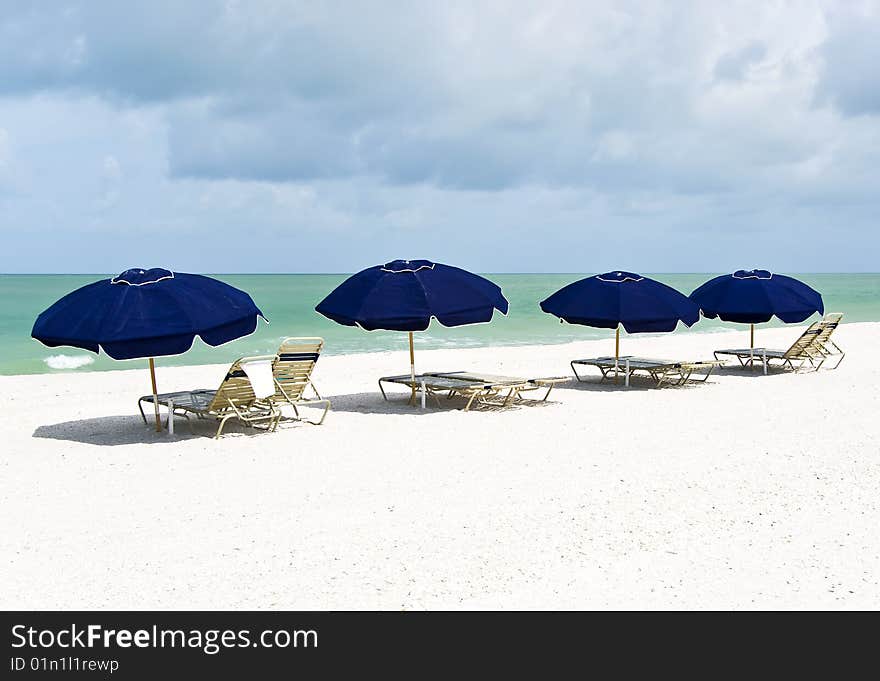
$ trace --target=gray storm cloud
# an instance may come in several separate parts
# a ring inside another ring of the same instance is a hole
[[[878,3],[732,7],[703,3],[499,3],[93,2],[57,1],[0,8],[0,174],[0,195],[7,213],[1,229],[28,228],[38,232],[65,220],[89,234],[120,228],[132,245],[144,246],[143,231],[184,224],[193,237],[236,216],[255,222],[251,229],[277,235],[292,223],[309,230],[354,231],[350,254],[327,256],[317,269],[345,269],[357,256],[360,238],[377,246],[398,237],[417,247],[435,246],[429,230],[519,232],[530,249],[529,226],[537,222],[563,246],[585,232],[612,224],[634,239],[649,242],[659,233],[682,240],[727,229],[766,232],[768,244],[784,249],[788,219],[818,231],[830,221],[857,234],[872,227],[879,194],[874,169],[879,159]],[[523,255],[510,257],[505,269],[534,269]],[[860,263],[877,254],[875,237]]]

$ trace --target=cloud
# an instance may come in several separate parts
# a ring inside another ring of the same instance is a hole
[[[702,233],[747,260],[751,252],[733,236],[742,230],[778,246],[780,258],[810,259],[823,224],[835,223],[856,234],[873,229],[880,194],[875,169],[879,161],[876,1],[845,7],[832,4],[601,2],[550,0],[540,4],[479,2],[333,3],[215,0],[135,2],[57,0],[0,7],[0,118],[7,141],[0,135],[1,231],[20,234],[21,251],[58,229],[69,253],[89,250],[84,267],[100,270],[114,250],[95,244],[112,234],[114,248],[190,261],[189,269],[334,270],[355,267],[364,258],[386,261],[388,248],[403,257],[450,252],[456,242],[473,246],[477,265],[488,258],[501,269],[537,269],[532,255],[549,248],[563,270],[585,266],[577,253],[585,237],[612,233],[631,242],[632,257],[671,242],[686,246]],[[248,264],[214,246],[210,235],[246,233],[273,243],[307,244],[315,256],[302,262],[274,249]],[[852,262],[872,263],[879,240],[870,237]],[[156,233],[175,233],[175,251],[152,245]],[[685,254],[668,267],[693,268]],[[804,243],[786,243],[793,233],[805,236]],[[494,245],[517,243],[501,255]],[[20,266],[8,257],[0,269]]]
[[[656,135],[691,137],[688,118],[704,77],[703,55],[716,44],[704,31],[708,17],[700,9],[675,15],[636,3],[591,4],[553,2],[540,6],[457,3],[404,3],[378,16],[373,3],[347,3],[345,11],[311,4],[207,2],[120,5],[114,2],[65,3],[53,14],[47,4],[6,25],[7,57],[0,82],[13,92],[68,88],[132,106],[161,103],[166,112],[169,134],[169,166],[172,176],[287,181],[363,175],[402,185],[425,183],[456,189],[497,189],[536,182],[554,185],[606,183],[609,140]],[[48,23],[53,26],[48,39],[40,34]]]
[[[877,66],[880,62],[880,10],[875,3],[863,5],[864,12],[856,12],[859,6],[854,4],[844,13],[830,23],[831,31],[828,40],[821,46],[820,53],[824,62],[824,68],[816,92],[818,103],[829,102],[847,116],[870,115],[880,115],[880,71]]]
[[[3,128],[0,128],[0,167],[8,163],[11,153],[10,148],[11,146],[8,131]]]
[[[102,187],[102,194],[97,203],[100,209],[105,210],[116,204],[119,198],[120,186],[123,176],[122,170],[119,162],[114,155],[106,155],[103,160],[101,173]]]
[[[10,168],[12,161],[11,141],[8,131],[0,126],[0,196],[10,190],[11,180],[11,175]]]
[[[733,52],[724,54],[715,64],[714,73],[715,77],[720,80],[741,80],[746,77],[749,67],[763,59],[766,54],[766,48],[764,44],[755,40],[744,47]]]

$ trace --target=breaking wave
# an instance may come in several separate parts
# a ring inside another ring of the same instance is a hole
[[[94,363],[94,358],[87,355],[78,355],[72,356],[60,354],[49,356],[43,360],[50,369],[76,369]]]

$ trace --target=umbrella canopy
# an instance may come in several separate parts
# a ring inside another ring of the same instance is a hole
[[[37,317],[31,336],[50,347],[72,346],[98,353],[100,348],[113,359],[144,358],[180,354],[189,350],[197,335],[208,345],[216,346],[254,332],[261,312],[247,293],[215,279],[200,275],[172,272],[162,268],[147,269],[130,269],[111,279],[104,279],[82,287],[63,297]]]
[[[340,324],[361,327],[367,330],[422,331],[427,329],[432,318],[449,327],[491,321],[495,308],[506,315],[508,308],[508,302],[497,285],[482,277],[459,268],[425,260],[397,260],[366,269],[351,276],[324,298],[315,308],[317,312]]]
[[[691,293],[690,298],[701,308],[704,315],[709,318],[719,317],[724,321],[752,324],[767,322],[774,316],[786,323],[797,323],[803,321],[816,312],[824,313],[822,295],[806,284],[792,277],[772,273],[766,270],[740,270],[731,274],[721,275],[706,282]]]
[[[340,324],[360,327],[367,330],[387,330],[408,332],[409,340],[411,387],[411,402],[415,402],[416,393],[413,332],[426,330],[433,319],[448,327],[487,322],[491,320],[495,310],[506,314],[509,306],[499,287],[487,279],[459,268],[425,260],[395,260],[385,264],[372,267],[352,275],[323,299],[315,308],[317,312]]]
[[[541,309],[567,322],[601,328],[618,328],[621,324],[628,333],[673,331],[679,321],[689,326],[700,320],[698,306],[674,288],[638,274],[620,271],[613,271],[579,280],[564,287],[540,303]]]
[[[49,347],[72,346],[97,353],[101,350],[114,359],[150,358],[153,393],[156,393],[153,357],[186,353],[198,335],[207,345],[216,346],[254,332],[260,316],[265,318],[247,293],[215,279],[200,275],[172,272],[162,268],[147,269],[135,268],[127,270],[116,277],[95,282],[69,293],[39,315],[32,330],[32,336]],[[154,401],[159,430],[158,401]]]

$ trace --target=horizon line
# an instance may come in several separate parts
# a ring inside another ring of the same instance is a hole
[[[213,271],[194,274],[246,276],[334,276],[355,274],[355,271],[317,272],[229,272]],[[113,276],[112,272],[92,272],[0,272],[0,276]],[[477,274],[496,275],[584,275],[585,271],[544,272],[532,271],[484,271]],[[869,274],[880,275],[880,271],[857,270],[849,271],[828,270],[824,271],[798,271],[788,270],[793,274],[807,275],[816,274]],[[708,275],[715,274],[719,271],[658,271],[642,270],[645,274],[664,275],[680,275],[691,274]]]

